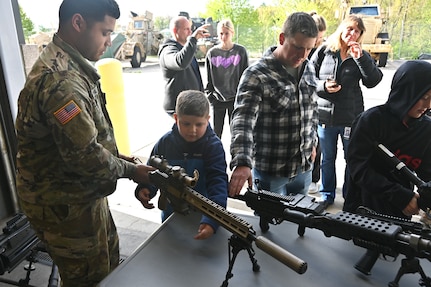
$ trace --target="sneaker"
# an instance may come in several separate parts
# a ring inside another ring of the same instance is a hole
[[[308,193],[310,194],[314,194],[318,192],[318,187],[317,183],[313,182],[312,182],[309,187]]]

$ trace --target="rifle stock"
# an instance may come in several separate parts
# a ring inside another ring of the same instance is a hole
[[[257,236],[251,225],[247,222],[199,193],[189,186],[196,184],[196,172],[194,178],[189,177],[182,168],[175,166],[173,167],[168,165],[166,160],[156,156],[150,158],[150,165],[158,169],[149,173],[151,182],[157,186],[162,191],[169,201],[175,211],[184,214],[188,213],[188,209],[185,205],[190,206],[198,210],[215,221],[249,245],[254,241],[258,248],[298,273],[303,274],[307,268],[307,263],[271,241],[262,236]]]

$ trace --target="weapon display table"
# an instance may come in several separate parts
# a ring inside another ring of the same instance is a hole
[[[228,286],[263,286],[267,287],[306,286],[332,287],[337,286],[361,287],[366,286],[388,286],[389,282],[394,280],[404,256],[400,255],[394,263],[378,259],[372,270],[372,274],[367,276],[359,272],[353,266],[367,250],[354,245],[352,241],[348,241],[333,237],[325,237],[322,231],[307,228],[304,237],[299,237],[297,233],[297,225],[286,221],[279,225],[270,225],[270,229],[264,236],[285,249],[308,263],[308,270],[303,274],[297,273],[262,251],[253,244],[253,248],[256,253],[255,258],[260,266],[260,272],[252,272],[252,264],[246,250],[240,251],[232,269],[233,277],[228,280]],[[128,258],[115,270],[98,285],[115,287],[122,286],[132,287],[137,286],[173,286],[188,287],[201,286],[210,287],[221,286],[225,278],[229,265],[229,240],[231,233],[220,227],[215,235],[206,240],[194,240],[193,236],[197,233],[198,226],[201,214],[193,212],[189,215],[174,214],[163,224]],[[420,273],[403,275],[399,283],[400,287],[419,286]],[[239,215],[253,225],[254,229],[260,234],[259,217]],[[426,273],[431,270],[431,264],[428,260],[420,259],[421,264]]]

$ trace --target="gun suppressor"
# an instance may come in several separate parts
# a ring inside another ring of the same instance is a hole
[[[255,241],[257,247],[273,257],[293,270],[298,273],[302,274],[306,272],[308,266],[306,262],[274,243],[266,238],[262,236],[258,236]]]

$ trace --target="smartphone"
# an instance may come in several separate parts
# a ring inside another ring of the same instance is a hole
[[[327,86],[333,88],[338,86],[339,85],[336,81],[336,79],[332,76],[334,75],[330,75],[326,80],[328,83],[331,82],[330,85]]]

